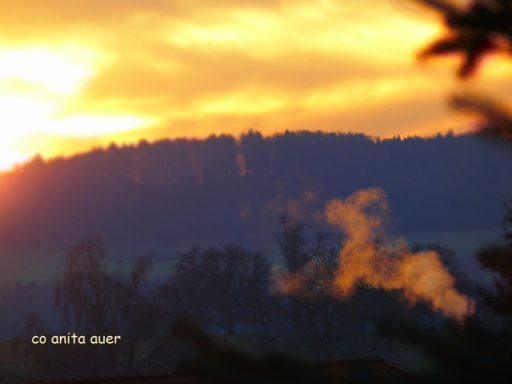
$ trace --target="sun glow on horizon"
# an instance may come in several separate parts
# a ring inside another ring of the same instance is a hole
[[[26,153],[18,148],[20,142],[33,140],[33,136],[44,134],[78,138],[87,138],[104,135],[114,134],[149,124],[150,119],[121,112],[106,114],[66,111],[67,106],[93,76],[100,70],[102,61],[98,52],[78,46],[55,48],[37,46],[0,50],[0,114],[4,128],[0,132],[1,145],[0,150],[0,171],[10,169],[34,156],[34,152]],[[58,148],[39,148],[38,154],[56,153]]]
[[[0,154],[1,152],[0,161],[0,172],[4,171],[9,170],[18,165],[28,161],[30,158],[22,153],[6,146],[0,146]]]

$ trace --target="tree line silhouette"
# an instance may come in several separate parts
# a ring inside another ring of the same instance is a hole
[[[496,228],[502,213],[502,203],[512,192],[510,148],[493,146],[470,135],[454,137],[450,134],[431,138],[375,139],[359,134],[341,134],[314,132],[285,133],[267,137],[255,132],[249,132],[236,139],[230,136],[213,136],[204,140],[178,139],[120,147],[115,145],[70,158],[45,161],[38,158],[14,171],[0,175],[0,247],[28,247],[68,246],[76,239],[92,232],[101,233],[112,246],[142,250],[179,250],[195,241],[218,246],[232,242],[250,246],[261,244],[262,239],[257,236],[271,222],[289,200],[298,199],[305,193],[317,198],[313,205],[301,204],[303,208],[319,208],[331,198],[347,196],[360,188],[378,186],[388,191],[394,214],[393,228],[400,232],[415,232]]]

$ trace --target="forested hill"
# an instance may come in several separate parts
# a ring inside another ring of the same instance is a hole
[[[512,147],[483,140],[474,136],[394,139],[376,141],[360,134],[286,133],[267,138],[251,131],[238,140],[229,136],[211,137],[204,140],[168,140],[123,147],[111,146],[67,159],[57,159],[46,162],[38,159],[14,171],[0,175],[0,247],[72,244],[91,231],[103,235],[110,244],[154,248],[174,248],[196,243],[202,244],[234,242],[254,245],[265,232],[270,237],[280,211],[285,208],[305,220],[311,219],[307,211],[320,210],[324,202],[334,197],[345,197],[361,187],[383,187],[389,194],[393,216],[392,225],[397,232],[413,232],[497,228],[503,215],[503,202],[512,196]]]

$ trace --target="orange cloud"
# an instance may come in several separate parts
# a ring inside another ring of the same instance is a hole
[[[439,21],[407,0],[315,0],[225,0],[213,2],[204,0],[104,1],[28,0],[3,4],[0,16],[0,58],[3,64],[0,70],[0,111],[5,112],[12,134],[0,136],[14,158],[21,159],[39,153],[49,156],[81,150],[91,142],[104,143],[114,140],[133,140],[180,136],[205,136],[212,133],[239,133],[251,128],[270,133],[286,129],[357,131],[379,136],[429,134],[450,129],[461,131],[467,129],[466,123],[455,117],[444,105],[444,96],[457,86],[453,80],[451,64],[417,65],[414,59],[417,50],[439,32]],[[506,95],[510,93],[510,66],[496,60],[493,70],[480,77],[487,89]],[[0,164],[10,164],[14,160],[3,160]]]

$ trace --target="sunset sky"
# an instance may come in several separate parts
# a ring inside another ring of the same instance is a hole
[[[40,153],[45,158],[85,151],[95,145],[182,136],[203,137],[212,133],[240,133],[253,128],[267,134],[287,130],[355,131],[383,137],[398,135],[429,135],[450,130],[462,132],[470,128],[469,122],[445,108],[446,95],[461,87],[454,78],[455,60],[418,64],[415,53],[443,31],[437,15],[420,8],[411,0],[74,0],[0,0],[0,113],[2,120],[0,139],[0,169],[7,169],[15,163]],[[492,64],[466,86],[502,97],[510,96],[512,65],[499,58],[492,58]]]

